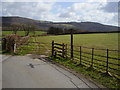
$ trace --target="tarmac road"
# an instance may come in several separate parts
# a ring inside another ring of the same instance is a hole
[[[3,60],[2,65],[2,88],[77,88],[99,88],[98,86],[88,80],[82,78],[79,78],[71,73],[62,68],[59,67],[51,63],[46,61],[44,58],[38,59],[34,59],[28,56],[10,56],[10,57]]]
[[[12,56],[10,55],[4,55],[0,54],[0,90],[2,89],[2,62]]]

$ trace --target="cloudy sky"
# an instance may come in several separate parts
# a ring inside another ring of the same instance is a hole
[[[57,22],[84,22],[88,21],[93,22],[98,22],[104,24],[118,26],[118,2],[109,2],[106,0],[101,0],[100,2],[96,2],[96,0],[76,0],[72,1],[72,0],[67,1],[63,0],[60,1],[56,0],[52,0],[48,2],[48,0],[39,0],[39,2],[34,0],[25,0],[27,1],[21,0],[22,1],[16,0],[18,1],[12,0],[5,0],[0,3],[0,7],[2,4],[2,8],[0,11],[0,16],[17,16],[30,18],[40,20],[52,21]]]

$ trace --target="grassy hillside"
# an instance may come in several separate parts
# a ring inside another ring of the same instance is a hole
[[[2,18],[2,30],[9,30],[9,28],[8,28],[10,24],[14,23],[25,24],[33,25],[40,29],[40,30],[44,30],[44,31],[48,30],[51,26],[56,27],[62,28],[63,29],[67,28],[71,29],[69,28],[75,29],[79,32],[81,32],[81,30],[85,32],[87,31],[88,32],[103,32],[114,31],[118,31],[118,27],[115,26],[105,25],[95,22],[52,22],[46,21],[36,20],[28,18],[22,17],[6,16],[7,17],[2,16],[4,17],[1,17],[0,18]]]

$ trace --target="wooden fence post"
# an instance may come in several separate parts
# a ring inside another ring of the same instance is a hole
[[[93,62],[94,52],[94,48],[92,48],[92,57],[91,61],[92,59],[91,63],[91,67],[93,67]]]
[[[65,54],[67,60],[67,43],[65,46]]]
[[[73,30],[71,28],[71,58],[72,60],[74,56],[73,53]]]
[[[108,73],[108,61],[109,55],[108,57],[109,53],[109,49],[107,49],[107,53],[106,62],[106,73]]]
[[[82,50],[80,45],[80,65],[82,64],[81,59],[82,56],[81,55],[82,51],[81,50]]]
[[[65,46],[63,42],[62,47],[62,55],[64,59],[65,51]]]
[[[54,56],[54,39],[52,42],[52,56]]]

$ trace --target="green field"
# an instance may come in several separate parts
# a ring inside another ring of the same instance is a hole
[[[84,46],[92,48],[107,49],[114,49],[118,50],[118,33],[104,33],[102,34],[75,34],[74,37],[74,45],[77,46]],[[37,37],[37,40],[44,43],[51,43],[53,39],[55,42],[61,43],[70,44],[70,35],[57,35],[55,36],[51,36],[41,37]]]
[[[97,49],[107,49],[114,50],[118,50],[118,33],[104,33],[100,34],[75,34],[74,37],[74,50],[79,50],[79,47],[75,47],[77,46],[81,46]],[[51,43],[52,41],[53,40],[58,43],[63,43],[68,45],[68,50],[69,48],[68,52],[70,49],[70,35],[56,35],[52,36],[38,37],[36,37],[30,38],[34,41],[35,40],[42,43],[45,43],[52,44]],[[96,53],[100,55],[106,55],[106,51],[96,50],[95,51]],[[109,56],[114,57],[118,57],[118,52],[109,52]],[[88,50],[88,49],[83,48],[81,49],[87,52],[91,52],[91,49]],[[47,45],[43,45],[49,48],[50,49],[51,49],[51,45],[50,46],[50,47],[47,46]]]
[[[1,31],[2,35],[14,34],[13,31],[2,31],[2,33]],[[39,31],[35,31],[35,35],[40,35],[45,33],[47,32]],[[24,36],[25,34],[25,32],[23,31],[17,31],[17,35],[19,35]],[[30,32],[30,35],[34,35],[34,33]]]

